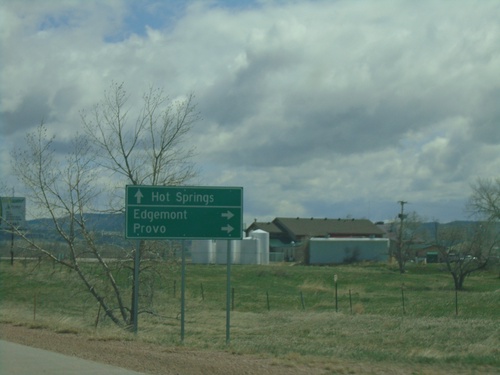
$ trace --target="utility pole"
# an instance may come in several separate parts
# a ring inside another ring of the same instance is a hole
[[[404,205],[408,203],[407,201],[398,201],[398,202],[401,206],[401,210],[399,215],[397,216],[400,218],[401,222],[401,224],[406,216],[405,214],[404,216]]]
[[[408,203],[409,202],[401,200],[397,202],[401,205],[401,210],[399,215],[398,216],[400,220],[399,234],[398,249],[398,255],[397,253],[399,267],[401,274],[405,272],[404,266],[405,262],[403,251],[403,229],[404,219],[408,216],[404,214],[404,205]]]

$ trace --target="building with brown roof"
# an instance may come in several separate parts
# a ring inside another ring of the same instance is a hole
[[[270,233],[270,253],[275,253],[282,254],[283,261],[297,261],[309,264],[309,243],[311,238],[383,238],[385,232],[369,220],[363,219],[339,219],[317,218],[289,218],[279,217],[270,222],[266,223],[256,222],[252,223],[246,230],[247,234],[254,230],[258,229],[266,231]]]

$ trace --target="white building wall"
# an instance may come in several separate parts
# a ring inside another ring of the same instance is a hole
[[[309,245],[309,264],[337,264],[346,262],[349,259],[359,261],[387,261],[389,253],[389,239],[385,238],[311,238]]]

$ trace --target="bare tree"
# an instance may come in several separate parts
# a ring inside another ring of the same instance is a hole
[[[415,256],[413,249],[413,245],[422,241],[420,228],[421,229],[422,220],[415,211],[408,214],[399,213],[400,224],[399,222],[397,245],[393,254],[397,261],[400,273],[406,273],[406,264],[409,260],[414,258]],[[401,215],[405,215],[402,218]]]
[[[97,212],[105,195],[111,197],[108,209],[114,212],[123,212],[125,184],[165,185],[185,183],[197,174],[191,161],[194,149],[186,147],[185,142],[192,126],[198,118],[191,94],[184,100],[170,103],[161,90],[150,89],[143,97],[143,102],[131,121],[133,108],[126,107],[128,97],[122,84],[112,84],[110,91],[106,92],[102,101],[87,112],[82,112],[82,119],[87,136],[76,136],[72,141],[71,150],[62,161],[54,148],[54,138],[47,135],[47,129],[43,123],[36,131],[27,135],[25,148],[13,150],[13,169],[30,192],[29,196],[41,217],[50,217],[57,233],[67,246],[69,259],[60,259],[47,249],[25,234],[19,233],[30,244],[29,248],[76,271],[86,288],[99,303],[109,318],[119,326],[130,327],[138,311],[134,311],[134,301],[128,302],[122,294],[130,288],[119,285],[116,281],[116,272],[121,272],[122,262],[109,262],[102,255],[102,251],[95,239],[96,234],[86,221],[88,213]],[[95,258],[100,271],[97,277],[95,271],[88,272],[89,266],[81,266],[81,259],[84,254]],[[153,248],[143,242],[140,247],[138,268],[141,263],[141,257]],[[96,181],[106,176],[107,183],[99,189]],[[131,259],[137,259],[133,251],[125,251]],[[132,278],[132,286],[137,285]]]
[[[104,98],[89,111],[82,112],[81,117],[87,134],[97,148],[98,162],[116,178],[118,192],[110,202],[110,208],[114,211],[123,211],[124,207],[123,191],[126,184],[135,185],[181,185],[195,176],[196,172],[191,161],[194,150],[184,145],[193,124],[200,118],[193,102],[194,96],[189,94],[186,99],[170,103],[162,90],[151,88],[142,97],[142,105],[135,116],[131,115],[131,110],[128,106],[129,97],[123,84],[113,83],[109,91],[105,92]],[[134,269],[138,270],[141,266],[135,263],[140,262],[146,250],[146,242],[141,240],[138,256],[134,256]],[[132,300],[136,299],[136,282],[137,272],[133,272]],[[132,316],[136,316],[137,303],[132,303]]]
[[[92,182],[97,172],[93,152],[87,138],[80,136],[75,137],[72,143],[71,151],[64,160],[59,160],[53,146],[54,138],[47,135],[47,129],[43,123],[32,133],[27,134],[25,148],[13,150],[13,157],[15,161],[13,168],[18,177],[28,190],[28,197],[32,202],[41,217],[50,217],[56,232],[65,244],[69,254],[69,259],[60,259],[48,248],[23,232],[16,232],[29,243],[29,249],[47,257],[75,271],[86,288],[102,307],[106,314],[112,321],[121,326],[128,325],[127,311],[119,288],[108,265],[100,255],[100,252],[93,239],[93,234],[87,227],[84,214],[89,211],[92,204],[99,194]],[[113,290],[114,299],[116,303],[111,302],[109,296],[105,292],[100,280],[82,266],[81,248],[78,241],[83,238],[85,242],[85,251],[92,253],[100,266],[105,272],[106,279]],[[115,305],[117,306],[118,314],[116,314]]]
[[[470,213],[488,221],[498,223],[500,220],[500,178],[496,178],[494,179],[478,179],[475,183],[471,185],[472,191],[467,207]],[[500,255],[497,248],[490,258],[490,263],[498,269],[500,279]]]
[[[186,147],[185,142],[193,124],[198,120],[199,116],[193,103],[194,96],[190,95],[183,100],[170,103],[162,90],[151,88],[142,97],[142,105],[133,119],[128,104],[129,97],[123,84],[112,83],[110,91],[105,92],[104,99],[89,111],[83,111],[81,116],[86,132],[98,150],[97,154],[99,163],[118,178],[119,189],[123,191],[124,183],[135,185],[181,185],[195,176],[196,172],[191,161],[194,152],[193,148]],[[123,201],[119,201],[118,208],[123,210]]]
[[[478,222],[471,225],[446,227],[440,226],[436,237],[441,248],[441,257],[445,263],[447,269],[453,277],[455,288],[457,290],[462,290],[467,277],[473,273],[482,270],[486,268],[493,254],[498,251],[499,235],[494,222]]]
[[[500,220],[500,178],[494,179],[478,179],[472,186],[472,193],[469,199],[468,207],[469,211],[473,214],[479,215],[488,220]]]

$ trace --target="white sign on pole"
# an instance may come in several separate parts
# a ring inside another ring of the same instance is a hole
[[[19,228],[17,229],[25,228],[26,199],[23,197],[0,197],[0,230],[9,230],[13,228]]]

